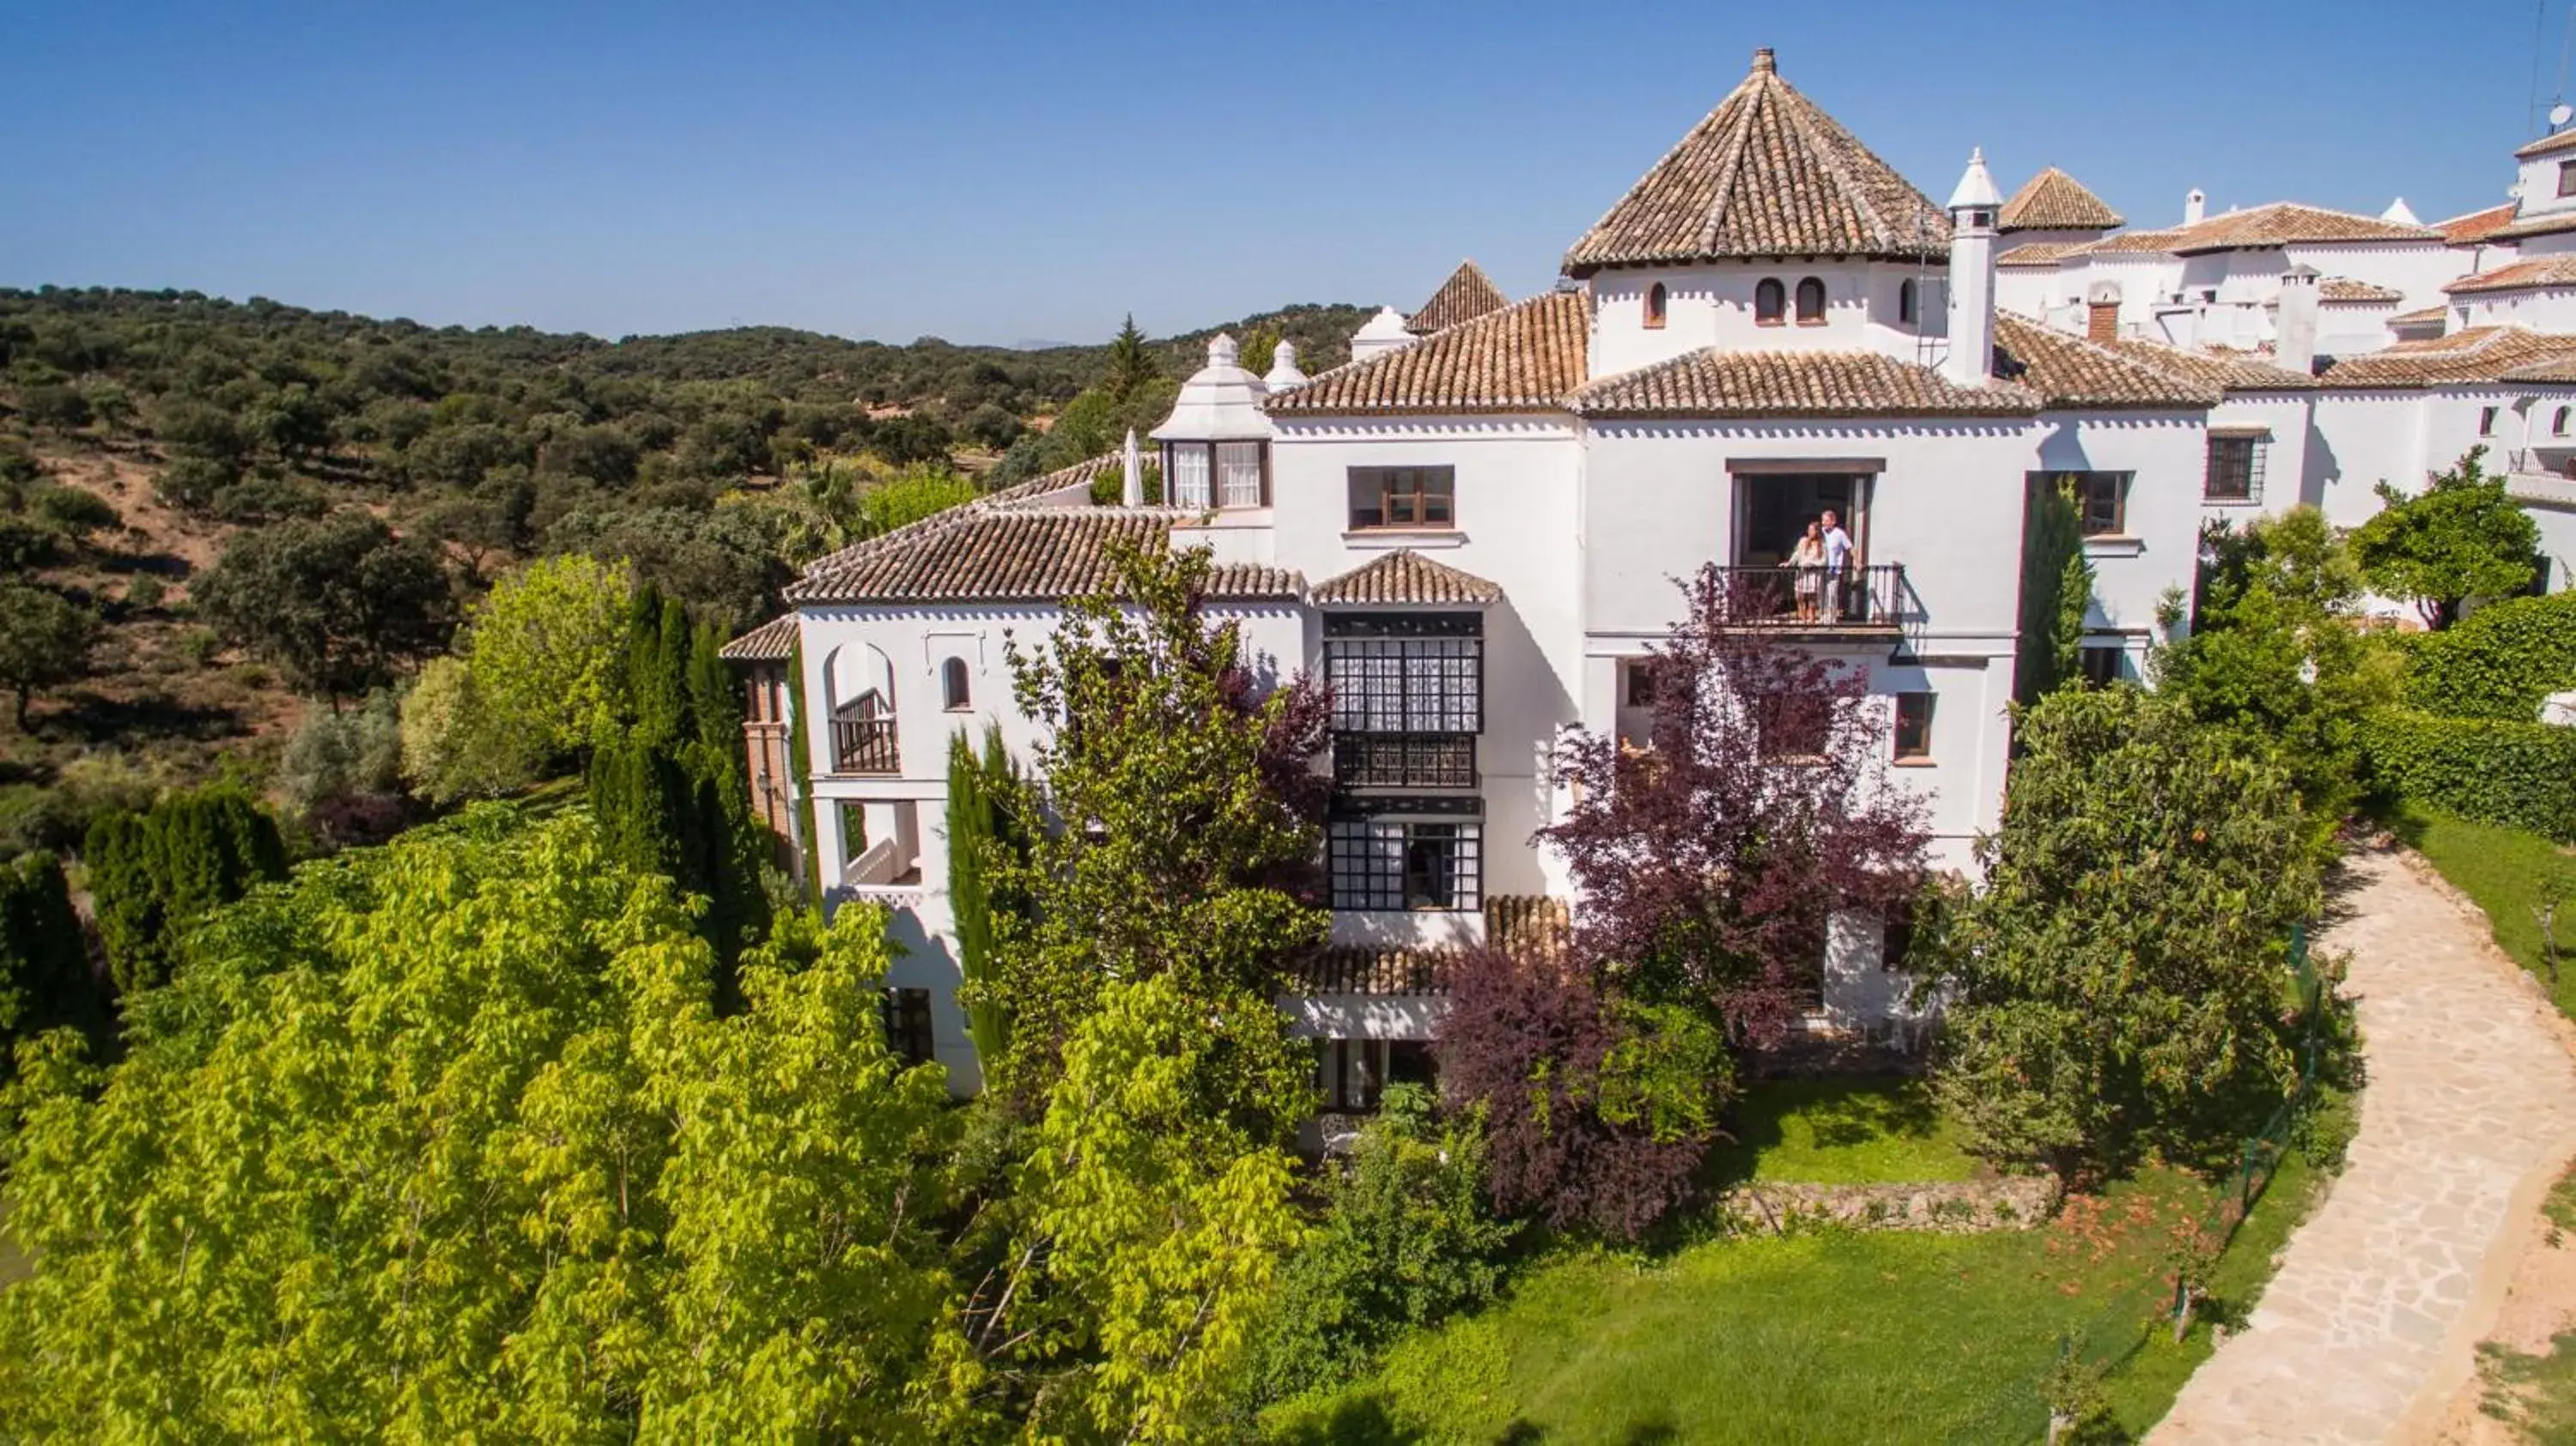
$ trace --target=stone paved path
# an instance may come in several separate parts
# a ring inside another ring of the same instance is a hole
[[[2190,1379],[2149,1446],[2193,1446],[2197,1443],[2394,1442],[2428,1436],[2473,1368],[2475,1343],[2490,1329],[2539,1198],[2576,1148],[2576,1077],[2557,1016],[2532,982],[2493,946],[2484,920],[2392,855],[2359,855],[2351,863],[2359,888],[2344,899],[2352,912],[2320,941],[2352,955],[2347,991],[2356,998],[2368,1069],[2359,1125],[2344,1171],[2315,1215],[2297,1230],[2251,1317]]]

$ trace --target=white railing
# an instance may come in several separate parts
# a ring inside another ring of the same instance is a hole
[[[899,907],[919,901],[922,891],[914,861],[900,854],[895,840],[887,839],[873,844],[845,866],[841,880],[843,897]]]

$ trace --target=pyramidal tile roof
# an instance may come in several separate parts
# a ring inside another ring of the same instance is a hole
[[[1779,77],[1772,51],[1756,50],[1751,73],[1568,250],[1563,268],[1578,277],[1612,266],[1685,264],[1704,260],[1770,256],[1946,258],[1951,228],[1945,212],[1812,102]]]
[[[1564,397],[1585,381],[1591,317],[1585,298],[1576,292],[1549,292],[1447,328],[1418,341],[1317,374],[1306,386],[1272,396],[1265,405],[1275,415],[1322,414],[1363,415],[1561,411]]]
[[[2124,218],[2063,170],[2052,166],[2038,173],[2005,203],[1997,218],[1997,230],[2002,233],[2030,230],[2114,230],[2125,224]]]
[[[1508,299],[1472,259],[1464,260],[1427,302],[1406,320],[1406,329],[1419,335],[1436,332],[1497,311],[1510,304]]]
[[[1316,585],[1311,600],[1319,605],[1387,605],[1488,606],[1502,597],[1502,589],[1496,584],[1407,549],[1399,549],[1380,556],[1361,567]]]

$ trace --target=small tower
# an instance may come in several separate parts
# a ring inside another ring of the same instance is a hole
[[[1417,339],[1407,327],[1404,316],[1392,306],[1383,308],[1354,334],[1351,344],[1352,359],[1358,361],[1408,345]]]
[[[1274,396],[1307,384],[1309,378],[1298,366],[1295,346],[1290,340],[1282,339],[1276,345],[1273,364],[1262,380]]]
[[[2186,196],[2183,219],[2183,225],[2197,225],[2206,218],[2206,195],[2201,189],[2193,188]]]
[[[1980,385],[1990,378],[1995,330],[1997,215],[2002,199],[1977,149],[1947,204],[1953,230],[1948,263],[1949,347],[1941,366],[1944,378],[1958,385]]]
[[[1220,334],[1209,341],[1206,366],[1184,381],[1169,417],[1148,434],[1162,449],[1164,500],[1168,504],[1197,510],[1268,505],[1268,443],[1274,432],[1263,406],[1270,392],[1261,378],[1239,365],[1239,349],[1231,336]]]

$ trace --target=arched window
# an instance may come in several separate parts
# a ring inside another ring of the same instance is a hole
[[[1901,281],[1898,296],[1898,320],[1904,324],[1915,324],[1919,322],[1917,286],[1911,278]]]
[[[2563,436],[2568,435],[2571,417],[2571,407],[2562,406],[2555,411],[2553,422],[2553,435]]]
[[[964,711],[971,707],[969,678],[967,664],[961,657],[950,657],[942,663],[941,675],[944,708],[951,711]]]
[[[1651,285],[1645,295],[1643,325],[1648,329],[1661,329],[1666,325],[1668,294],[1665,284],[1659,282]]]
[[[1796,308],[1797,320],[1800,325],[1821,325],[1824,321],[1826,293],[1823,282],[1819,278],[1810,277],[1800,280],[1796,290]]]
[[[1755,319],[1759,325],[1774,326],[1784,324],[1787,294],[1783,285],[1778,279],[1766,278],[1757,284],[1755,292]]]

